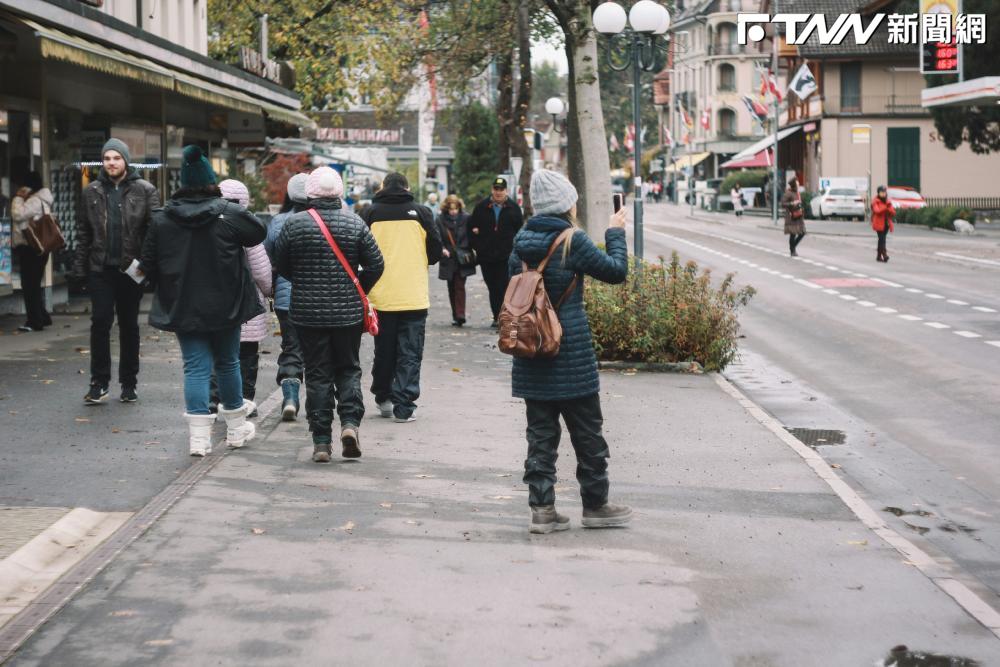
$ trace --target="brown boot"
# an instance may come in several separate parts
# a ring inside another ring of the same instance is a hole
[[[342,454],[343,458],[360,458],[362,454],[359,445],[358,429],[356,426],[348,425],[343,427],[341,432]]]

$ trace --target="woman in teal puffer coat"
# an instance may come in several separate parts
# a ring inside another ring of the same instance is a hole
[[[576,231],[563,247],[557,248],[543,275],[550,301],[556,305],[576,275],[581,277],[558,311],[563,334],[558,356],[548,359],[514,358],[512,376],[513,396],[526,400],[528,454],[525,463],[524,482],[529,485],[530,533],[546,533],[569,528],[569,519],[555,511],[556,457],[561,433],[560,416],[565,420],[577,458],[577,473],[583,504],[582,526],[595,528],[624,525],[631,519],[631,508],[608,504],[607,444],[603,436],[597,361],[583,301],[583,274],[611,284],[625,282],[628,270],[627,245],[624,227],[627,214],[624,208],[612,216],[605,237],[607,252],[600,250],[581,229]],[[575,224],[577,191],[565,177],[550,170],[535,171],[531,181],[531,199],[535,214],[517,234],[509,261],[511,276],[522,272],[523,263],[533,267],[541,262],[558,236]]]

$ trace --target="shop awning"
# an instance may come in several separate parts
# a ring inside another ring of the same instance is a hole
[[[175,90],[179,93],[224,108],[255,114],[261,114],[261,103],[248,95],[210,83],[200,79],[175,72]]]
[[[751,158],[766,149],[772,148],[775,142],[773,133],[759,141],[734,155],[731,161],[741,160]],[[778,130],[778,140],[780,141],[801,129],[801,126],[796,126]]]
[[[673,164],[667,167],[666,172],[671,173],[675,171],[682,171],[687,168],[698,164],[708,158],[711,154],[710,152],[705,152],[701,153],[691,154],[678,157]]]
[[[285,123],[303,128],[316,129],[317,125],[313,119],[298,111],[292,110],[275,105],[266,103],[261,105],[269,118],[276,121]]]
[[[174,89],[174,79],[170,70],[143,58],[105,47],[42,25],[27,19],[23,19],[24,23],[33,29],[40,40],[41,53],[44,58],[64,61],[113,75],[131,79],[169,90]]]
[[[734,158],[720,165],[720,169],[752,168],[767,167],[773,166],[771,149],[766,149],[750,157],[739,160]]]

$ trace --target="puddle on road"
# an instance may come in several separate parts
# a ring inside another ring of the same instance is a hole
[[[956,656],[951,656],[910,650],[903,644],[890,649],[889,656],[875,663],[877,667],[980,667],[980,663],[972,659]]]

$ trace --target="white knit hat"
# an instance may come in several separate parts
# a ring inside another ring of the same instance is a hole
[[[578,194],[575,188],[566,177],[557,172],[549,170],[538,170],[533,173],[530,186],[530,198],[534,214],[538,215],[566,213],[572,208],[578,199]]]
[[[291,200],[296,203],[305,204],[307,201],[306,190],[306,186],[308,179],[308,174],[304,173],[300,173],[292,176],[287,183],[287,192]]]
[[[232,179],[227,179],[220,182],[218,186],[224,199],[235,201],[244,207],[248,206],[250,199],[250,194],[246,185],[239,181]]]
[[[335,170],[329,167],[324,166],[316,169],[309,174],[306,186],[306,196],[310,199],[342,197],[344,190],[344,185],[340,174]]]

